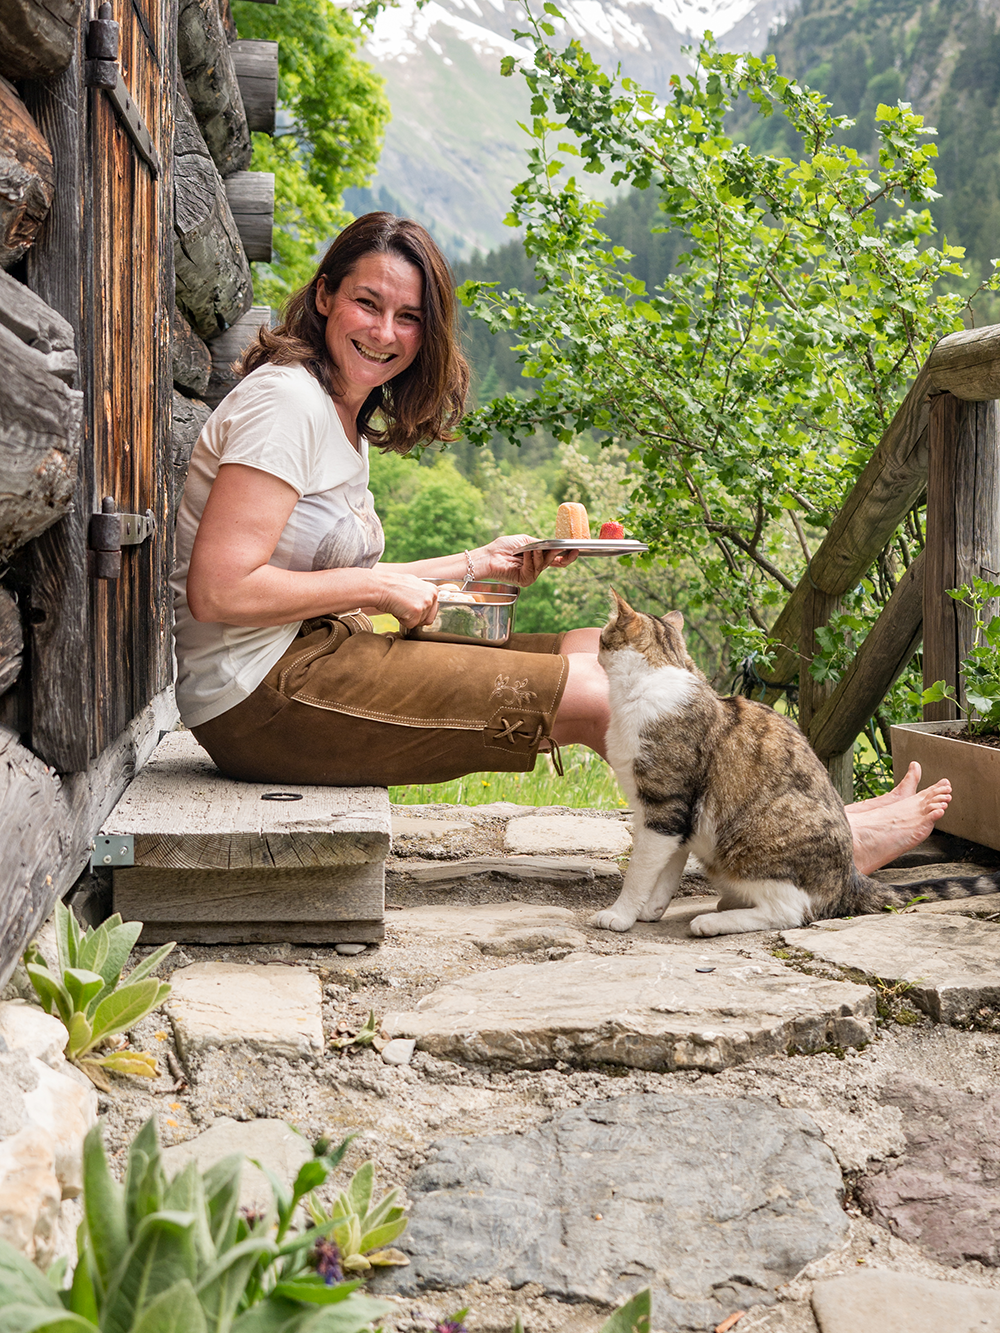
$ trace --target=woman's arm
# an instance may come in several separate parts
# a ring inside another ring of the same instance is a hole
[[[195,620],[241,626],[276,626],[326,614],[337,614],[363,607],[393,614],[405,628],[429,622],[437,613],[437,590],[403,567],[383,566],[313,571],[288,571],[268,564],[298,497],[294,487],[270,474],[242,464],[223,464],[212,487],[194,541],[187,581],[187,603]]]
[[[529,536],[520,534],[499,537],[487,545],[469,551],[476,579],[496,579],[521,586],[530,586],[544,569],[551,567],[564,567],[577,558],[577,551],[556,552],[524,551],[523,547],[536,539]],[[380,564],[377,568],[405,572],[423,578],[438,578],[463,582],[469,573],[465,552],[458,554],[403,564]]]

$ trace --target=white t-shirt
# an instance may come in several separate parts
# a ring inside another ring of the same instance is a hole
[[[193,543],[212,483],[222,463],[242,463],[280,478],[295,488],[299,496],[269,563],[280,568],[302,571],[375,566],[384,550],[384,539],[369,489],[368,443],[361,441],[359,453],[348,440],[332,399],[305,367],[266,365],[252,372],[230,392],[206,423],[193,450],[176,526],[176,556],[172,579],[177,667],[176,699],[183,722],[190,727],[201,725],[247,699],[296,636],[301,622],[273,627],[240,627],[194,621],[186,601],[186,581]]]

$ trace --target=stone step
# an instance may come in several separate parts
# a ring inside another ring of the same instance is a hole
[[[175,940],[192,943],[255,943],[277,941],[302,943],[375,942],[384,936],[384,863],[390,847],[390,811],[386,789],[236,782],[222,775],[188,731],[169,732],[106,820],[100,837],[111,836],[108,852],[114,862],[121,846],[131,846],[133,864],[113,866],[113,907],[126,919],[144,921],[143,944]]]

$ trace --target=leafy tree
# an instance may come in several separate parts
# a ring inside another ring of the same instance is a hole
[[[672,79],[672,98],[663,106],[631,81],[614,82],[575,41],[560,55],[549,43],[553,24],[529,20],[535,63],[521,67],[532,95],[529,176],[515,187],[510,223],[522,227],[541,294],[537,298],[471,281],[462,288],[463,299],[495,331],[515,334],[524,371],[538,382],[528,397],[508,394],[470,416],[467,434],[483,444],[496,432],[513,442],[542,427],[565,439],[591,427],[629,447],[632,466],[630,526],[662,556],[693,559],[701,573],[702,595],[731,617],[748,614],[760,629],[802,571],[807,546],[803,529],[825,527],[888,424],[905,387],[936,337],[959,326],[960,296],[933,295],[942,274],[961,276],[959,248],[927,244],[934,227],[924,204],[936,197],[929,132],[905,104],[877,107],[879,150],[876,168],[836,138],[846,124],[819,95],[778,74],[774,61],[701,48],[695,75]],[[582,155],[584,169],[654,192],[664,229],[683,233],[686,245],[673,270],[653,291],[621,267],[627,252],[602,246],[601,205],[589,201],[562,168],[572,154]],[[806,148],[800,161],[756,153],[726,134],[725,116],[743,93],[762,116],[783,115]],[[578,146],[558,140],[567,128]]]
[[[386,541],[386,559],[395,562],[416,561],[480,545],[491,538],[486,523],[482,492],[459,473],[451,457],[438,455],[432,465],[422,467],[397,455],[386,454],[372,457],[372,490],[383,525]]]
[[[279,125],[275,137],[254,133],[252,170],[275,172],[275,261],[254,265],[256,299],[276,306],[311,277],[322,245],[351,220],[341,201],[345,188],[367,184],[375,169],[390,112],[382,80],[356,53],[363,31],[351,10],[339,8],[325,0],[282,0],[277,6],[234,0],[233,12],[241,37],[279,41]]]

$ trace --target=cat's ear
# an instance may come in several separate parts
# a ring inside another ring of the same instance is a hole
[[[624,625],[636,616],[636,612],[620,594],[611,586],[609,591],[612,602],[612,615],[620,624]]]
[[[666,614],[661,618],[664,623],[670,626],[679,632],[683,632],[684,623],[684,619],[681,612],[675,610]]]

